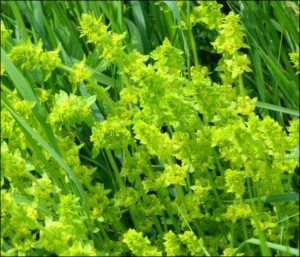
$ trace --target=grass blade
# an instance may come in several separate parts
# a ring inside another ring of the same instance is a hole
[[[25,42],[27,40],[28,36],[28,34],[27,29],[25,25],[21,14],[17,4],[15,1],[13,1],[9,3],[10,6],[13,14],[17,22],[16,21],[17,26],[20,30],[20,35],[17,34],[17,38],[20,37],[19,39]],[[15,30],[18,31],[18,30],[19,29]],[[2,1],[1,4],[2,6]]]
[[[290,247],[274,243],[268,242],[266,242],[266,244],[269,248],[280,251],[284,253],[287,253],[292,254],[298,256],[299,256],[299,251],[300,249]],[[251,238],[245,241],[237,248],[233,254],[234,257],[246,244],[249,244],[260,245],[261,243],[259,239]]]
[[[300,116],[299,111],[288,108],[275,105],[263,102],[257,102],[256,105],[256,107],[266,109],[275,111],[292,115],[293,116],[299,117]]]
[[[129,30],[131,41],[132,47],[142,53],[144,53],[144,49],[142,41],[142,37],[138,29],[134,23],[130,20],[126,18],[124,18],[126,24]]]
[[[280,202],[295,201],[299,203],[299,194],[297,193],[293,193],[294,192],[290,193],[282,194],[278,195],[268,196],[257,198],[255,198],[245,199],[245,202],[249,203],[253,203],[259,201],[259,200],[266,203],[275,202]]]
[[[150,49],[149,38],[148,40],[147,33],[147,29],[145,19],[143,12],[143,10],[141,4],[143,4],[142,2],[136,1],[130,1],[130,3],[132,10],[134,21],[139,32],[140,32],[141,38],[141,42],[144,47],[143,48],[144,51],[141,53],[148,53]]]

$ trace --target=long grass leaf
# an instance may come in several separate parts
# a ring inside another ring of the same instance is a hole
[[[300,249],[295,248],[282,245],[270,242],[266,242],[266,244],[269,248],[280,251],[284,253],[287,253],[292,254],[298,256],[299,256],[299,251]],[[259,245],[261,244],[260,240],[255,238],[250,238],[242,243],[235,251],[232,255],[235,256],[246,244],[250,244]]]
[[[295,201],[299,203],[299,194],[297,193],[293,193],[287,193],[278,195],[256,198],[245,199],[245,202],[249,203],[253,203],[259,201],[259,200],[266,203],[276,202],[280,202]]]
[[[144,49],[142,41],[142,38],[140,33],[138,29],[134,23],[130,20],[126,18],[124,18],[126,24],[129,30],[130,35],[131,43],[133,47],[133,49],[135,49],[142,53],[144,53]]]
[[[259,102],[259,100],[256,104],[256,107],[266,109],[275,111],[292,115],[293,116],[299,117],[300,116],[299,111],[284,107],[278,106],[271,104],[263,102]]]
[[[148,53],[148,52],[150,49],[150,45],[149,40],[147,34],[147,28],[145,18],[143,11],[142,6],[143,3],[138,1],[130,1],[130,5],[131,5],[134,22],[137,28],[140,33],[141,37],[141,42],[143,45],[143,52],[141,53]]]

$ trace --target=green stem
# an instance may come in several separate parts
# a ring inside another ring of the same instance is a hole
[[[107,234],[102,225],[102,224],[99,225],[100,231],[102,235],[105,240],[106,241],[110,241],[110,240]]]
[[[246,220],[242,219],[242,227],[243,231],[244,241],[248,240],[247,230],[245,221]],[[250,246],[247,244],[246,247],[249,255],[253,255],[250,253],[251,249]]]
[[[135,177],[138,188],[139,188],[142,195],[145,200],[149,198],[145,192],[144,188],[143,188],[141,180],[139,176],[137,176]],[[154,224],[158,232],[162,235],[164,234],[161,226],[156,216],[153,213],[152,217],[154,222]]]
[[[230,241],[230,247],[233,248],[234,248],[234,244],[235,246],[234,241],[235,241],[234,238],[234,224],[232,224],[231,229],[231,233],[230,231],[231,236]]]
[[[163,230],[160,224],[160,223],[155,215],[152,215],[152,216],[154,223],[155,226],[158,232],[162,237],[164,234]]]
[[[120,189],[123,189],[125,187],[120,175],[119,170],[113,156],[112,155],[111,151],[107,149],[105,149],[106,154],[108,158],[110,164],[115,175],[117,183]]]
[[[141,179],[138,175],[136,176],[135,177],[135,181],[137,185],[138,190],[141,194],[143,198],[145,200],[149,198],[146,193],[142,185],[142,183]],[[156,216],[153,214],[152,216],[154,224],[158,232],[163,236],[163,230]],[[130,153],[128,149],[126,147],[125,152],[129,157],[130,155]]]
[[[117,183],[120,189],[124,189],[125,187],[125,186],[122,180],[116,163],[113,156],[112,155],[111,151],[107,149],[105,149],[106,154],[108,158],[110,164],[112,168],[116,178]],[[130,206],[128,209],[129,212],[135,227],[138,227],[139,222],[138,219],[138,212],[135,206]]]
[[[223,205],[221,201],[220,197],[216,189],[216,187],[215,182],[214,182],[210,172],[205,173],[207,174],[207,178],[208,178],[213,191],[213,195],[214,194],[218,205],[221,206]]]
[[[243,78],[241,74],[239,77],[239,83],[240,95],[242,96],[246,96],[246,93],[245,88],[243,82]]]
[[[159,198],[161,202],[162,202],[166,209],[166,211],[168,215],[171,220],[174,227],[177,233],[180,233],[180,227],[177,221],[173,216],[169,209],[169,207],[166,201],[167,198],[170,202],[170,200],[168,192],[165,188],[162,188],[157,191],[158,195]]]

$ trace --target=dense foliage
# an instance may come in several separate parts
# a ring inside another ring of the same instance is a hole
[[[147,256],[180,256],[297,255],[299,251],[299,204],[298,185],[294,185],[299,151],[299,120],[294,118],[295,111],[279,106],[279,111],[287,110],[289,119],[277,121],[268,115],[261,115],[256,111],[257,97],[249,97],[244,78],[245,74],[251,77],[252,65],[247,53],[250,47],[246,42],[246,28],[240,23],[241,16],[233,12],[222,12],[222,5],[212,1],[200,1],[185,15],[186,2],[172,3],[156,2],[163,8],[173,8],[181,18],[176,29],[177,33],[192,33],[196,26],[201,26],[212,49],[219,57],[210,68],[198,60],[202,58],[194,51],[192,62],[185,49],[175,47],[166,36],[160,44],[146,53],[128,43],[129,33],[112,30],[105,17],[91,12],[83,12],[75,29],[79,29],[80,36],[74,44],[82,44],[83,56],[69,56],[63,43],[51,48],[40,38],[15,31],[5,16],[1,22],[1,256],[115,256],[124,255]],[[296,83],[299,72],[299,50],[291,49],[289,56],[293,72],[292,80]]]

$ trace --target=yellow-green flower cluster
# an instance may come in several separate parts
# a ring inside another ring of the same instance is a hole
[[[198,1],[196,2],[200,5],[193,8],[192,12],[190,16],[190,21],[192,26],[196,23],[200,22],[205,24],[208,28],[212,30],[218,28],[218,27],[221,23],[225,15],[221,12],[222,5],[217,3],[216,1]]]
[[[9,38],[11,35],[12,31],[9,29],[7,29],[3,21],[1,19],[1,26],[0,24],[1,32],[1,45],[3,44],[4,46],[4,44],[8,37]]]
[[[180,241],[179,237],[170,230],[170,231],[164,234],[164,245],[167,256],[183,256],[183,252],[181,248]]]
[[[37,215],[37,210],[33,207],[24,203],[17,205],[12,202],[13,205],[11,210],[8,215],[4,217],[4,222],[1,227],[5,232],[7,237],[12,238],[11,243],[13,247],[17,252],[25,254],[31,247],[31,246],[35,241],[36,234],[31,232],[38,228]]]
[[[157,62],[153,66],[158,69],[162,69],[162,72],[166,73],[170,72],[171,73],[176,73],[180,72],[184,69],[185,63],[183,56],[183,51],[180,50],[173,47],[172,46],[169,40],[166,38],[163,42],[163,44],[150,53],[151,58]]]
[[[125,148],[130,144],[131,140],[131,134],[127,127],[129,125],[127,121],[116,118],[112,118],[96,124],[93,128],[93,133],[91,137],[91,141],[93,142],[95,149],[101,149],[103,148],[115,150],[121,150]]]
[[[126,34],[118,34],[108,31],[108,27],[101,22],[101,18],[98,19],[92,15],[87,14],[83,14],[80,22],[81,32],[81,37],[87,37],[87,43],[93,43],[98,47],[102,47],[102,54],[105,59],[109,61],[115,61],[121,57],[120,54],[123,52],[120,52],[122,41],[125,37]]]
[[[162,255],[161,251],[160,251],[153,246],[150,245],[150,242],[148,238],[143,236],[141,232],[137,232],[133,229],[129,229],[123,236],[124,236],[123,240],[122,240],[128,247],[133,254],[137,256],[160,256]]]
[[[51,195],[53,189],[53,185],[52,180],[48,177],[47,173],[43,173],[41,178],[38,179],[32,182],[32,186],[29,188],[28,188],[27,192],[36,198],[38,202],[40,202],[47,203],[51,197],[50,195]],[[52,203],[48,203],[49,205]]]
[[[185,244],[191,256],[203,256],[203,251],[201,247],[202,243],[201,237],[199,240],[197,237],[192,231],[185,231],[183,234],[179,235],[179,237],[183,244]]]
[[[48,51],[44,52],[41,54],[40,63],[42,69],[46,71],[51,72],[61,64],[61,60],[59,56],[59,48],[55,49],[57,50],[52,51]]]
[[[182,167],[176,164],[172,165],[170,165],[166,164],[165,167],[163,174],[162,174],[156,179],[155,183],[157,188],[163,187],[167,187],[171,185],[185,185],[185,180],[187,173],[187,169],[186,167]]]
[[[85,60],[82,61],[73,65],[72,67],[73,71],[72,72],[69,76],[70,82],[75,85],[78,83],[80,83],[90,78],[93,74],[92,72],[85,67]]]
[[[96,251],[92,244],[93,243],[84,243],[77,241],[76,241],[69,247],[61,252],[61,256],[98,256]]]
[[[249,61],[247,55],[245,54],[236,54],[230,59],[228,59],[224,60],[225,65],[227,72],[228,70],[231,74],[231,77],[233,80],[240,76],[241,75],[246,71],[246,72],[250,72],[251,70],[248,65],[249,65]]]
[[[127,188],[122,189],[115,194],[114,197],[115,201],[117,205],[122,206],[127,208],[129,206],[134,205],[139,201],[140,195],[139,197],[139,192],[134,189],[135,188],[129,187],[125,187]]]
[[[152,125],[146,123],[142,121],[137,121],[134,125],[133,130],[135,134],[135,138],[139,140],[140,140],[141,144],[145,145],[148,150],[150,154],[155,155],[163,159],[165,159],[169,158],[172,154],[172,144],[168,134],[166,133],[161,133],[158,128]]]
[[[9,53],[10,58],[16,66],[22,69],[26,70],[30,70],[35,69],[39,67],[46,72],[45,80],[47,80],[51,74],[51,72],[61,64],[61,60],[59,56],[59,48],[53,51],[43,51],[42,47],[42,43],[40,40],[37,45],[33,45],[29,39],[26,43],[21,43],[17,45],[13,46]]]
[[[300,58],[299,52],[292,52],[294,53],[289,53],[289,58],[290,56],[291,61],[293,64],[293,66],[296,70],[296,74],[299,74],[300,70],[299,60]]]
[[[212,44],[216,51],[223,56],[219,62],[220,65],[216,69],[223,72],[220,76],[225,84],[231,84],[241,75],[245,72],[251,72],[247,55],[239,53],[239,49],[249,47],[244,42],[245,33],[243,28],[240,24],[240,16],[230,11],[228,15],[224,15],[221,11],[222,5],[217,3],[216,1],[198,1],[199,5],[194,8],[191,13],[189,21],[193,27],[197,23],[201,23],[211,30],[216,30],[218,34],[215,40]],[[185,25],[188,21],[184,21]]]
[[[245,189],[244,185],[245,181],[245,176],[243,172],[242,171],[234,170],[230,170],[230,169],[225,171],[225,177],[226,187],[228,188],[228,192],[233,193],[235,193],[237,198],[241,198],[243,196]]]
[[[234,223],[236,223],[238,219],[245,219],[251,217],[252,210],[251,209],[250,205],[246,204],[242,203],[244,204],[237,204],[229,205],[225,214],[223,214],[223,216],[226,220],[230,220]]]
[[[228,53],[229,55],[233,55],[240,49],[248,46],[244,43],[244,39],[245,33],[244,35],[243,27],[239,24],[240,16],[231,12],[224,18],[223,23],[218,26],[218,30],[219,34],[216,39],[212,44],[216,50],[220,53]]]
[[[66,245],[68,245],[68,241],[72,238],[72,234],[70,232],[71,226],[65,224],[60,221],[48,221],[46,225],[41,229],[40,234],[40,242],[45,249],[50,252],[54,252],[58,253],[64,250]]]
[[[34,166],[21,156],[21,153],[18,148],[15,152],[10,152],[6,143],[7,142],[3,142],[1,145],[1,155],[2,179],[6,178],[11,184],[12,185],[18,188],[19,187],[23,190],[25,185],[26,186],[30,184],[29,183],[31,176],[30,171],[34,170]]]
[[[60,93],[55,95],[55,104],[52,110],[52,112],[49,116],[49,120],[52,125],[60,129],[62,125],[67,126],[73,127],[77,124],[84,122],[89,124],[93,123],[93,118],[90,107],[97,98],[93,96],[87,98],[82,96],[77,96],[72,94],[68,95],[65,91],[60,91]]]
[[[10,59],[13,61],[16,66],[21,68],[22,69],[26,69],[28,70],[36,68],[39,63],[41,59],[41,55],[43,51],[42,48],[42,44],[41,40],[35,47],[29,39],[26,43],[22,43],[17,45],[12,48],[10,53],[9,54]]]

